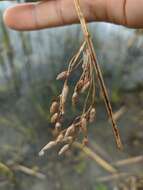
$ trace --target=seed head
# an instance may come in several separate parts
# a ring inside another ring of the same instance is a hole
[[[75,131],[75,125],[73,123],[72,125],[68,127],[66,131],[65,136],[66,137],[73,135],[74,135]]]
[[[83,79],[81,80],[77,83],[76,90],[78,92],[80,92],[84,84],[84,80]]]
[[[84,116],[81,120],[81,130],[84,136],[87,136],[87,120]]]
[[[61,102],[65,103],[68,95],[69,89],[68,85],[66,83],[63,88],[62,95],[62,99],[63,101]]]
[[[81,93],[83,93],[88,89],[90,85],[90,81],[87,81],[84,85],[82,89],[81,88]]]
[[[63,141],[64,136],[61,132],[61,135],[60,133],[56,140],[57,143],[59,143]]]
[[[51,123],[56,123],[58,119],[58,113],[55,113],[51,118]]]
[[[59,107],[59,105],[57,101],[54,101],[51,106],[50,109],[50,113],[53,114],[57,112]]]
[[[62,125],[60,124],[62,123],[58,122],[55,124],[55,128],[58,130],[60,130]]]
[[[58,144],[54,141],[50,141],[47,145],[45,145],[39,153],[39,156],[43,156],[46,150],[50,149]]]
[[[83,63],[82,65],[83,71],[86,67],[89,59],[88,55],[88,52],[86,51],[84,52],[83,53]]]
[[[78,100],[78,93],[76,92],[75,91],[72,97],[72,104],[75,105],[76,105],[76,104]]]
[[[67,144],[65,145],[61,148],[61,149],[58,154],[59,156],[65,153],[70,147],[70,146],[71,145]]]
[[[89,117],[89,122],[91,123],[95,120],[96,112],[95,108],[93,108],[90,110]]]
[[[71,144],[73,142],[74,138],[71,136],[67,136],[69,137],[64,137],[63,142],[67,142],[65,143]]]
[[[67,71],[64,71],[59,74],[58,75],[56,79],[59,80],[63,79],[63,80],[67,78],[69,75]]]
[[[62,114],[64,114],[65,110],[65,105],[67,98],[69,90],[69,86],[68,88],[67,84],[65,84],[62,91],[61,98],[61,102]]]

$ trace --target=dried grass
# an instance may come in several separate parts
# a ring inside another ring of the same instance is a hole
[[[58,97],[57,100],[53,102],[50,109],[51,117],[51,123],[55,124],[55,128],[57,136],[55,140],[50,142],[40,151],[39,155],[43,155],[46,150],[56,145],[65,143],[64,147],[59,151],[59,155],[60,155],[67,151],[71,146],[73,142],[77,140],[80,133],[82,133],[83,137],[82,144],[88,144],[88,139],[87,128],[88,124],[95,121],[96,113],[96,79],[102,93],[106,108],[112,124],[113,134],[114,134],[116,143],[118,148],[121,149],[122,145],[118,129],[114,118],[112,109],[106,87],[103,78],[101,70],[97,60],[96,54],[93,45],[92,40],[89,33],[84,16],[81,10],[79,0],[74,0],[76,11],[78,15],[81,25],[82,30],[84,35],[84,41],[75,56],[71,60],[66,71],[64,71],[57,76],[57,80],[63,80],[64,82],[63,88],[61,93]],[[72,74],[77,68],[82,67],[82,73],[80,77],[75,86],[74,91],[72,97],[72,104],[74,107],[77,105],[79,98],[82,94],[86,94],[85,100],[82,113],[74,119],[70,126],[63,130],[62,131],[62,127],[63,119],[66,113],[66,104],[70,91],[69,80]]]

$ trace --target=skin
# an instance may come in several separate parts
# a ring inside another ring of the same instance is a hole
[[[72,24],[79,22],[75,9],[73,0],[44,0],[37,3],[30,3],[20,4],[13,7],[7,9],[4,13],[4,21],[7,26],[13,29],[18,30],[34,30],[47,28]],[[96,21],[100,21],[109,22],[122,25],[133,28],[143,28],[143,0],[80,0],[81,7],[85,16],[86,20],[89,22]]]

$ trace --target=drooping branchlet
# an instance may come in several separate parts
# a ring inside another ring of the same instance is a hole
[[[115,138],[118,148],[122,148],[122,145],[118,129],[116,123],[114,119],[111,105],[109,99],[107,91],[103,78],[102,74],[96,55],[92,41],[89,34],[83,14],[80,7],[79,0],[74,0],[76,10],[80,21],[84,36],[84,41],[78,51],[73,57],[69,63],[68,69],[62,72],[57,76],[57,80],[64,80],[63,88],[61,93],[58,97],[58,101],[53,101],[53,102],[50,108],[51,118],[51,123],[55,124],[55,129],[59,132],[55,140],[49,143],[40,151],[39,155],[43,155],[45,151],[59,144],[65,144],[59,152],[59,156],[69,150],[73,142],[78,139],[79,134],[82,133],[83,135],[82,144],[87,146],[88,142],[88,127],[89,123],[93,123],[95,121],[96,113],[95,105],[96,101],[96,94],[95,89],[96,79],[100,88],[100,92],[102,92],[103,97],[109,117],[110,117]],[[82,68],[78,71],[81,71],[81,75],[77,82],[76,82],[71,100],[73,107],[77,104],[81,96],[86,94],[81,115],[77,116],[69,127],[62,129],[63,124],[63,120],[65,116],[66,110],[66,106],[67,100],[69,96],[70,90],[69,77],[80,67]]]

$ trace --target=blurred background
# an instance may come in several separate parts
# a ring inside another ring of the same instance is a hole
[[[111,126],[109,122],[102,99],[97,99],[97,117],[96,122],[89,127],[89,137],[90,141],[89,148],[82,150],[78,147],[74,147],[62,157],[57,156],[57,150],[51,150],[42,158],[38,158],[38,152],[48,141],[52,139],[51,126],[49,120],[49,109],[52,99],[58,95],[61,88],[62,82],[56,81],[56,76],[66,67],[69,60],[76,52],[82,41],[82,33],[79,25],[28,32],[19,32],[13,31],[4,26],[2,15],[5,8],[17,3],[15,2],[1,1],[0,4],[0,190],[81,190],[143,190],[143,31],[130,29],[105,23],[94,24],[89,24],[90,29],[99,60],[110,95],[110,97],[123,141],[124,147],[123,151],[117,150],[113,137]],[[69,105],[69,113],[73,112]],[[117,170],[116,174],[110,170]]]

